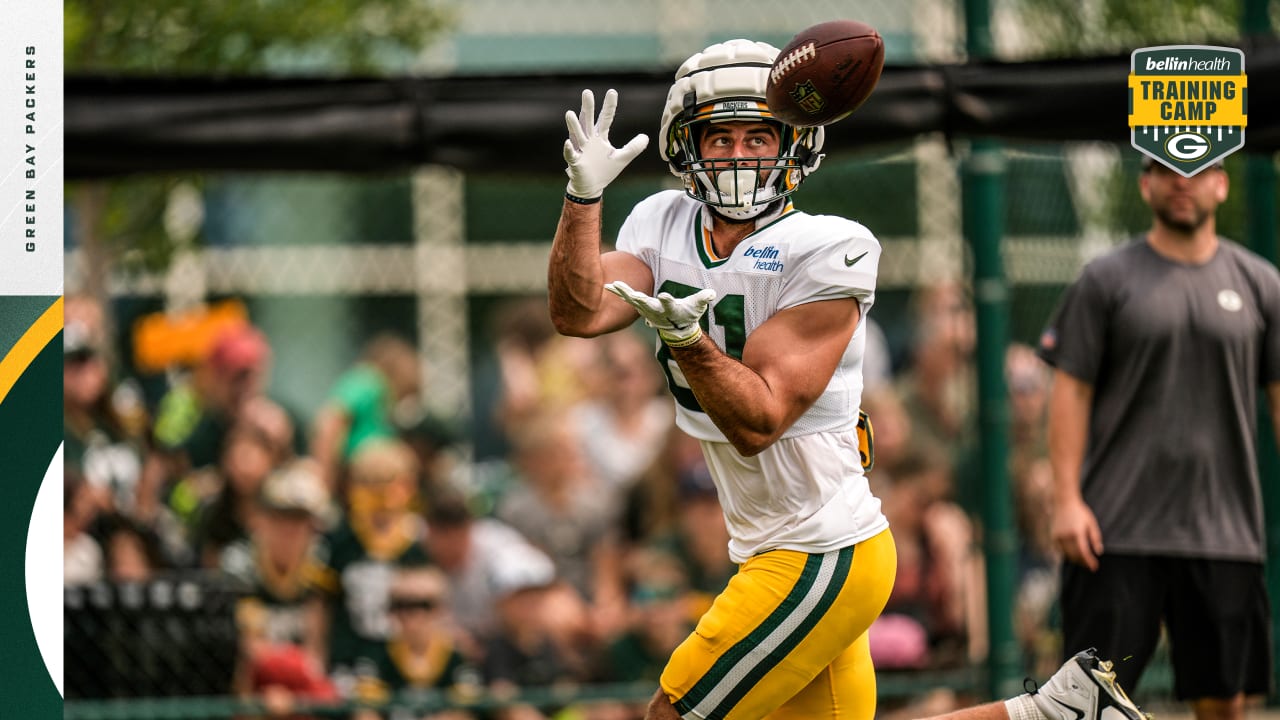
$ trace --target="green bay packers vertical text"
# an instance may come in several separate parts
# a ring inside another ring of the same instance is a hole
[[[25,252],[36,252],[37,227],[35,182],[37,178],[36,149],[37,140],[36,99],[36,46],[25,46],[23,95],[24,133],[24,177],[30,182],[24,192],[23,204],[24,212],[24,231]]]

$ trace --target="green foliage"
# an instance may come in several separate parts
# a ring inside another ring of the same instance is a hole
[[[1042,56],[1076,56],[1093,54],[1129,52],[1136,47],[1167,44],[1200,44],[1237,38],[1242,0],[1100,0],[1085,3],[1078,0],[1021,0],[1018,6],[1019,25],[1029,37],[1029,43],[1040,47]]]
[[[164,217],[171,191],[180,184],[198,185],[198,179],[182,176],[154,176],[123,178],[109,183],[74,184],[67,188],[67,201],[84,220],[92,222],[94,236],[102,238],[103,247],[120,269],[129,272],[154,272],[166,268],[181,245],[169,237],[165,228]]]
[[[410,71],[420,50],[455,20],[448,0],[327,0],[323,2],[277,0],[64,0],[64,60],[67,73],[219,75],[315,72],[343,74]],[[175,187],[182,183],[199,187],[201,179],[188,176],[151,176],[100,183],[71,184],[67,189],[68,204],[73,208],[79,243],[100,250],[92,255],[125,271],[158,271],[166,268],[183,244],[200,242],[200,236],[175,239],[165,229],[164,215]],[[89,271],[100,276],[88,284],[101,289],[111,268],[101,263]]]
[[[300,0],[163,0],[64,0],[65,63],[67,72],[102,72],[182,74],[213,73],[234,74],[306,70],[339,73],[405,70],[421,47],[454,20],[451,9],[437,0],[330,0],[306,3]]]

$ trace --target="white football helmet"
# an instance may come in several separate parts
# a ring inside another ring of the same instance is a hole
[[[713,211],[733,221],[754,219],[781,198],[794,192],[806,176],[816,170],[823,156],[824,128],[795,128],[774,118],[766,103],[765,91],[769,70],[780,50],[766,43],[737,39],[711,46],[687,59],[678,69],[662,115],[658,149],[674,175],[683,178],[687,194],[712,207]],[[698,139],[707,122],[763,121],[775,124],[779,128],[780,148],[778,157],[703,160],[700,156]]]

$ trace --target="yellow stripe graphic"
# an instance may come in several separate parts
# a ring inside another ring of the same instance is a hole
[[[33,324],[0,362],[0,403],[2,403],[13,386],[35,358],[59,332],[63,325],[63,298],[59,297]]]
[[[1245,109],[1244,92],[1247,87],[1247,77],[1243,75],[1226,77],[1216,76],[1144,76],[1131,74],[1128,81],[1133,104],[1129,117],[1129,126],[1226,126],[1247,127],[1247,114]]]

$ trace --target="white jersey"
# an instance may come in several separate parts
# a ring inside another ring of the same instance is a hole
[[[774,444],[752,459],[740,456],[701,408],[666,346],[659,344],[658,356],[676,401],[678,426],[700,441],[717,487],[731,537],[730,553],[735,563],[772,548],[822,553],[867,539],[887,527],[878,500],[871,494],[859,461],[855,431],[862,389],[862,358],[866,340],[865,321],[861,320],[824,393]],[[861,224],[842,218],[789,211],[746,237],[727,258],[715,257],[704,223],[704,205],[675,190],[657,193],[635,206],[619,232],[617,248],[643,260],[654,275],[654,293],[667,292],[680,298],[710,287],[718,292],[703,329],[722,351],[739,360],[748,335],[780,310],[816,301],[852,297],[859,302],[863,319],[873,303],[880,247],[872,233]]]

